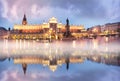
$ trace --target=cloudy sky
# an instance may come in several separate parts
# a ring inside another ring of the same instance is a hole
[[[65,24],[66,17],[70,19],[70,24],[80,25],[81,24],[85,26],[87,28],[96,25],[100,25],[111,22],[119,22],[120,20],[120,0],[0,0],[0,26],[6,27],[6,28],[10,27],[12,28],[14,24],[21,24],[21,23],[24,13],[27,15],[27,19],[29,24],[39,24],[44,22],[42,21],[46,21],[46,23],[49,19],[50,18],[54,16],[55,17],[58,19],[58,22],[61,22]]]

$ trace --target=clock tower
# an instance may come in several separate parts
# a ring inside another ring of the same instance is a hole
[[[26,25],[27,23],[27,19],[25,14],[24,13],[23,22],[22,20],[22,25]]]

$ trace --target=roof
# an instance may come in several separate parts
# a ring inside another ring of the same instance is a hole
[[[27,21],[26,16],[24,13],[23,21]]]
[[[49,23],[57,23],[57,19],[54,17],[53,17],[49,19]]]
[[[3,27],[0,27],[0,31],[1,30],[7,31],[7,29]]]

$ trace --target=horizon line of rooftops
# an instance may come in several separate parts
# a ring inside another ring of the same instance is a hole
[[[44,25],[48,24],[52,22],[56,23],[60,25],[65,25],[67,24],[60,22],[62,21],[58,22],[58,19],[55,17],[54,16],[47,20],[48,21],[42,20],[44,21],[38,24],[36,23],[37,24],[31,23],[30,24],[27,20],[25,13],[24,16],[26,19],[25,19],[28,23],[25,25]],[[85,25],[77,24],[79,25],[75,24],[69,24],[72,26],[83,26]],[[20,23],[16,24],[16,23],[13,25],[24,25]],[[66,19],[68,19],[67,17]],[[23,19],[24,19],[24,18],[23,17]]]
[[[67,25],[61,22],[61,20],[59,23],[57,18],[53,16],[54,17],[52,17],[49,19],[45,21],[44,19],[43,22],[39,24],[28,23],[25,25],[30,26],[36,26],[34,25],[38,26],[43,25],[48,25],[50,23],[57,23],[59,25],[63,25],[63,26]],[[119,24],[120,26],[120,22],[116,22],[112,23],[106,23],[102,25],[95,25],[88,28],[91,28],[97,26],[102,26],[106,25]],[[69,25],[72,26],[82,26],[86,29],[84,25],[80,24],[79,25],[71,24]],[[27,21],[26,14],[24,14],[23,21],[25,18],[25,21]],[[13,24],[15,25],[19,25],[20,26],[24,24]],[[70,20],[67,18],[66,18],[66,19]]]

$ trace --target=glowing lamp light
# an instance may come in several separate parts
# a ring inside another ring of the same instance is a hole
[[[98,31],[95,27],[93,30],[93,32],[97,32]]]

